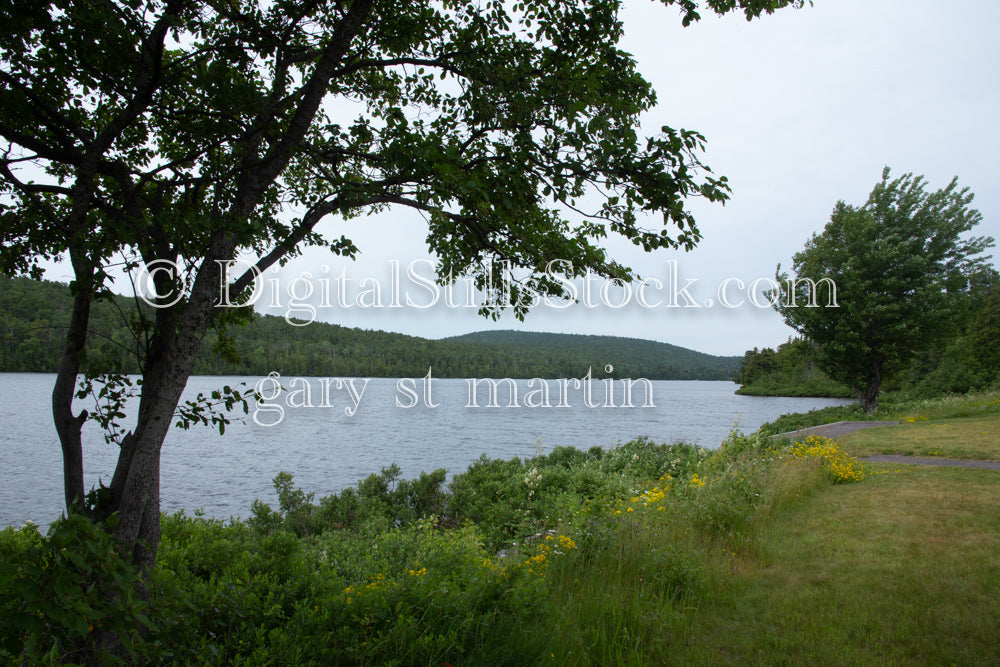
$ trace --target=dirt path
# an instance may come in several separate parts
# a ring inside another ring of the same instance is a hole
[[[899,455],[873,455],[860,460],[876,463],[883,462],[922,465],[931,465],[990,469],[1000,471],[1000,461],[963,460]],[[780,434],[780,437],[797,438],[804,438],[815,435],[831,438],[835,438],[860,429],[898,424],[898,421],[842,421]]]

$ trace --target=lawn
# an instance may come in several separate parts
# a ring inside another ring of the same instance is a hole
[[[714,562],[715,595],[692,611],[683,642],[676,643],[662,661],[669,664],[854,665],[1000,665],[1000,514],[997,510],[1000,471],[929,466],[875,464],[869,468],[874,474],[861,483],[823,486],[774,514],[760,533],[757,549],[737,563]],[[840,440],[844,450],[860,456],[881,453],[1000,460],[1000,414],[982,414],[968,417],[921,420],[853,432]]]
[[[866,456],[874,454],[898,454],[963,459],[1000,460],[1000,414],[993,413],[966,417],[926,420],[904,421],[898,425],[877,427],[853,432],[840,439],[845,450],[858,456]]]
[[[693,612],[685,641],[663,658],[670,664],[863,665],[967,665],[1000,664],[1000,514],[996,510],[1000,471],[908,466],[859,484],[827,486],[773,518],[754,556],[733,569],[717,598]]]

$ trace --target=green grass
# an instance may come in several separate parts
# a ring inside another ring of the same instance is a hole
[[[602,536],[592,536],[571,558],[560,561],[550,574],[551,612],[541,620],[537,633],[550,639],[544,653],[557,665],[624,665],[681,664],[677,659],[700,633],[710,629],[699,620],[706,610],[717,609],[719,600],[732,599],[733,573],[744,572],[760,560],[761,536],[775,518],[827,484],[816,459],[786,459],[773,466],[756,465],[761,459],[744,454],[731,461],[706,461],[703,487],[686,480],[672,495],[643,509],[635,502],[636,512],[623,512]]]
[[[1000,414],[985,414],[976,416],[906,422],[897,425],[870,428],[853,432],[839,439],[846,450],[857,456],[868,456],[874,454],[898,454],[918,456],[933,456],[958,459],[1000,460]]]
[[[918,419],[939,419],[972,416],[980,414],[1000,413],[1000,391],[993,390],[979,393],[946,395],[929,399],[915,400],[907,400],[902,397],[888,396],[879,409],[876,419],[895,419],[899,420]]]
[[[770,434],[778,434],[839,421],[866,420],[894,420],[905,421],[911,419],[939,419],[1000,413],[1000,391],[994,390],[972,394],[944,396],[930,399],[912,400],[898,394],[887,394],[882,399],[878,410],[872,414],[863,413],[857,403],[844,406],[833,406],[807,412],[783,415],[773,422],[764,425],[760,428]]]
[[[700,514],[733,499],[735,489],[677,499],[666,519],[660,514],[621,533],[619,552],[575,567],[555,588],[563,605],[543,631],[553,637],[555,664],[800,665],[963,665],[1000,664],[997,630],[1000,626],[1000,514],[996,510],[1000,471],[941,467],[870,465],[864,482],[832,485],[819,475],[816,462],[786,460],[771,468],[761,488],[769,498],[751,511],[744,510],[741,531],[705,530],[717,524],[698,520]],[[993,395],[941,399],[894,407],[897,417],[929,415],[939,418],[859,431],[844,440],[841,448],[856,455],[888,451],[1000,460],[1000,404]],[[651,587],[643,575],[657,560],[664,571],[695,572],[681,595],[669,596],[670,586]],[[672,558],[662,554],[667,544],[673,546]]]
[[[1000,656],[996,635],[1000,620],[1000,519],[995,504],[1000,472],[930,467],[909,467],[861,484],[827,486],[775,518],[761,537],[758,553],[729,574],[716,570],[719,583],[729,578],[718,597],[691,614],[688,634],[663,660],[671,664],[862,665],[963,665],[998,664]]]

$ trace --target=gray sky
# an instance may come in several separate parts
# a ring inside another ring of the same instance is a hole
[[[661,251],[647,256],[629,244],[611,243],[611,250],[643,276],[666,284],[663,290],[648,288],[647,302],[670,301],[671,270],[700,304],[712,298],[714,307],[644,307],[633,300],[623,308],[534,308],[523,324],[508,316],[496,324],[476,315],[474,308],[431,307],[321,308],[315,318],[340,324],[436,338],[489,328],[615,335],[658,340],[714,354],[739,355],[751,347],[777,346],[793,333],[774,311],[749,304],[729,309],[718,304],[717,288],[727,284],[730,303],[749,298],[736,286],[772,277],[778,262],[787,267],[812,233],[821,231],[838,199],[861,205],[887,165],[898,175],[908,172],[926,175],[931,190],[945,186],[954,175],[977,195],[974,204],[985,216],[976,233],[1000,237],[1000,45],[994,34],[1000,22],[1000,3],[995,0],[819,0],[801,10],[786,10],[748,24],[740,15],[706,18],[685,30],[676,10],[648,0],[627,0],[625,49],[635,55],[641,72],[654,84],[660,103],[643,121],[647,135],[664,125],[700,131],[709,142],[704,162],[730,179],[734,194],[726,207],[691,202],[705,239],[690,253]],[[352,264],[311,251],[289,264],[280,277],[284,284],[304,271],[331,280],[345,271],[355,292],[362,278],[381,283],[385,305],[390,301],[391,261],[399,261],[404,290],[422,305],[430,302],[429,292],[404,278],[411,261],[426,258],[422,217],[407,209],[347,222],[329,220],[323,229],[353,237],[363,254]],[[620,301],[624,293],[612,289],[608,298]]]

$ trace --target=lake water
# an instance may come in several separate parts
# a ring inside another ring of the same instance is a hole
[[[210,517],[248,516],[255,498],[277,505],[271,481],[280,470],[293,473],[297,486],[320,497],[342,490],[395,461],[407,479],[441,467],[458,474],[482,454],[501,459],[532,456],[539,445],[545,453],[559,445],[608,447],[645,435],[658,442],[683,441],[716,448],[734,426],[747,433],[783,414],[846,403],[833,399],[749,397],[734,395],[734,383],[705,381],[657,381],[632,387],[632,407],[627,407],[621,380],[608,389],[604,381],[593,380],[591,396],[571,383],[518,381],[517,405],[511,408],[505,388],[495,400],[501,407],[488,407],[487,386],[479,385],[475,407],[471,406],[469,382],[463,379],[432,379],[428,396],[426,380],[358,379],[351,385],[313,378],[279,379],[290,393],[263,402],[243,423],[233,422],[222,437],[212,428],[172,429],[163,447],[161,485],[163,511],[202,509]],[[0,528],[30,520],[45,526],[62,511],[61,454],[51,416],[50,397],[55,375],[2,373],[0,377]],[[84,431],[85,478],[88,490],[101,479],[110,482],[118,448],[105,444],[98,428],[89,422]],[[243,381],[252,388],[261,378],[192,377],[187,386],[186,397]],[[652,406],[643,407],[650,387]],[[81,400],[76,409],[92,407]],[[270,383],[262,386],[270,398]]]

